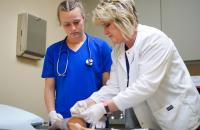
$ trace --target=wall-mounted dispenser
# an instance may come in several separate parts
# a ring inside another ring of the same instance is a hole
[[[44,57],[46,48],[46,27],[47,23],[46,20],[44,20],[42,19],[27,13],[23,13],[18,15],[18,19],[17,36],[17,51],[16,49],[17,56],[28,57],[26,58],[36,59],[40,59]]]

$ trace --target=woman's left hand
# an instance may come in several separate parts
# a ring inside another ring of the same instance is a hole
[[[81,114],[84,119],[86,122],[94,124],[100,120],[104,115],[105,113],[106,115],[106,109],[105,111],[104,104],[102,103],[98,103],[94,105],[93,105],[87,109],[87,110],[82,113]]]

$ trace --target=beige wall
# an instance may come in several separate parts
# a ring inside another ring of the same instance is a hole
[[[4,104],[16,106],[18,107],[34,113],[45,118],[46,118],[46,111],[43,100],[43,93],[44,83],[42,78],[41,80],[41,72],[43,61],[43,59],[38,61],[34,61],[26,59],[18,58],[16,56],[17,22],[17,13],[29,12],[29,13],[47,20],[47,43],[51,43],[59,39],[64,37],[63,32],[57,21],[56,16],[56,9],[58,4],[61,0],[0,0],[0,60],[1,58],[0,65],[0,104]]]
[[[85,6],[86,16],[86,24],[85,28],[87,33],[92,34],[92,35],[100,37],[109,42],[111,41],[103,34],[103,28],[101,26],[97,26],[93,23],[92,22],[92,12],[96,6],[99,0],[82,0],[83,2],[84,8]]]
[[[35,61],[27,59],[21,58],[16,57],[16,50],[17,28],[17,14],[27,12],[29,13],[47,20],[47,47],[52,43],[59,40],[63,39],[65,35],[57,20],[56,11],[58,4],[63,0],[0,0],[0,60],[1,58],[0,65],[0,104],[5,104],[15,106],[31,112],[43,117],[43,118],[47,119],[46,109],[44,104],[43,95],[44,81],[41,77],[42,66],[43,64],[43,60]],[[92,13],[91,11],[95,6],[99,0],[83,0],[83,3],[86,9],[87,16],[86,31],[91,34],[100,36],[107,40],[103,35],[101,29],[92,24],[91,19]]]

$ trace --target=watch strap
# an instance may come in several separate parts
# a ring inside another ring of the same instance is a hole
[[[104,107],[106,111],[106,113],[110,113],[110,110],[107,104],[105,107],[104,105]]]

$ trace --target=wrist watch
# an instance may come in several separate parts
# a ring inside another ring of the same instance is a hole
[[[108,105],[105,105],[104,107],[105,109],[107,114],[110,113],[110,109],[109,109]]]

